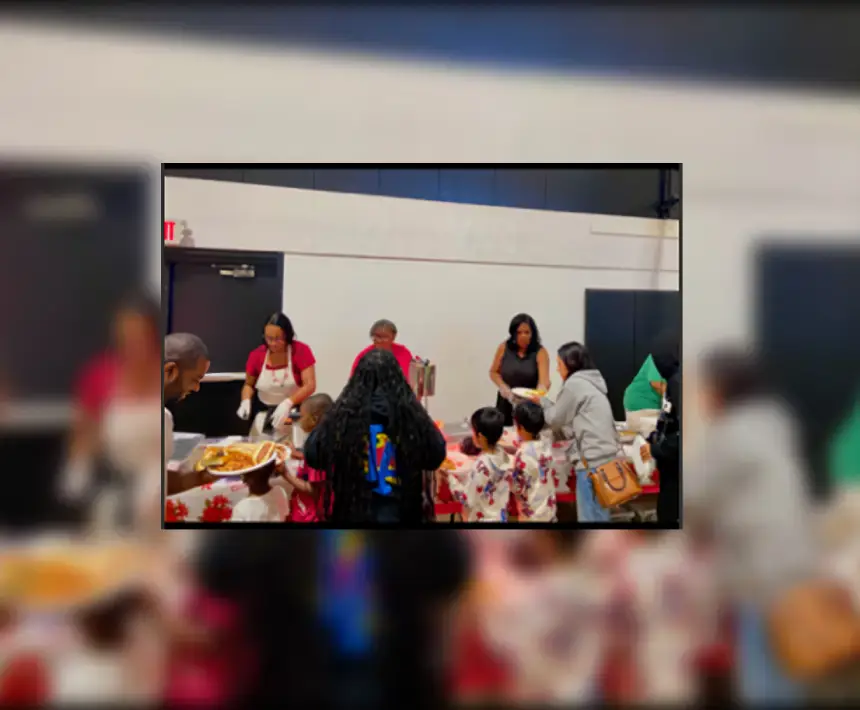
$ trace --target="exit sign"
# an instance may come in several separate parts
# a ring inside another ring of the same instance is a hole
[[[175,241],[175,221],[164,221],[164,242],[171,242]]]

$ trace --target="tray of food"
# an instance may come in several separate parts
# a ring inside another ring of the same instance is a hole
[[[255,443],[241,442],[207,446],[196,464],[197,471],[207,470],[211,474],[217,476],[240,476],[268,465],[273,461],[282,457],[283,461],[289,456],[288,447],[269,441],[264,441]]]

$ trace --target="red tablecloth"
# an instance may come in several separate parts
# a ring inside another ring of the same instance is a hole
[[[4,667],[0,671],[0,702],[3,706],[36,707],[43,705],[49,698],[50,681],[48,668],[44,659],[40,654],[33,652],[23,652],[13,657],[5,659]]]

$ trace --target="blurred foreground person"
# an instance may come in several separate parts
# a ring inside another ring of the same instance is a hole
[[[161,422],[158,417],[161,399],[161,368],[160,305],[146,294],[128,299],[120,308],[113,323],[113,344],[111,350],[95,359],[84,371],[77,388],[77,405],[66,469],[61,481],[61,494],[68,501],[84,507],[91,524],[99,528],[114,529],[130,526],[137,513],[135,509],[138,493],[150,478],[159,486],[161,464]]]
[[[616,639],[615,649],[633,647],[635,676],[631,696],[640,702],[657,703],[684,703],[702,700],[701,658],[720,641],[720,619],[717,595],[714,591],[713,570],[709,554],[692,543],[690,536],[685,533],[641,530],[620,533],[626,538],[620,545],[618,539],[613,544],[620,547],[624,557],[616,573],[625,593],[620,596],[632,604],[633,633],[622,627],[626,639]],[[605,671],[610,674],[615,664],[611,658],[606,658]],[[605,536],[605,531],[595,531],[592,535]]]
[[[655,345],[651,356],[658,373],[666,382],[665,401],[656,430],[649,435],[647,454],[654,458],[660,476],[660,491],[657,504],[657,520],[662,525],[680,525],[680,471],[682,404],[680,341],[677,333],[666,333],[659,338]]]
[[[250,670],[224,698],[221,705],[350,708],[402,707],[436,709],[444,706],[442,669],[438,667],[446,606],[465,580],[469,563],[458,531],[303,531],[249,530],[241,534],[219,530],[206,532],[199,554],[198,566],[202,592],[232,606],[238,614],[253,661],[247,666]],[[222,645],[221,654],[233,652]]]
[[[647,698],[637,675],[638,614],[636,589],[626,573],[631,532],[550,530],[466,532],[477,553],[474,592],[463,599],[460,618],[467,631],[477,626],[487,650],[472,646],[471,655],[456,654],[461,676],[466,678],[483,652],[485,668],[495,684],[482,690],[487,700],[521,704],[579,705],[593,702],[640,701]],[[661,673],[671,673],[673,660],[666,658]],[[495,669],[485,667],[487,661],[495,661]]]
[[[691,525],[704,525],[711,529],[718,563],[717,581],[737,612],[737,674],[741,699],[746,703],[802,703],[806,690],[788,676],[772,652],[766,617],[771,605],[787,592],[813,575],[816,552],[813,537],[810,500],[798,445],[798,433],[783,405],[767,391],[757,359],[741,351],[726,349],[711,353],[703,360],[700,385],[704,413],[709,420],[694,460],[685,472],[684,496],[686,519]]]
[[[697,558],[684,535],[640,531],[488,531],[482,534],[467,533],[477,552],[475,593],[463,599],[461,612],[466,630],[478,626],[486,643],[484,671],[494,684],[481,690],[493,701],[573,705],[591,703],[689,702],[698,699],[696,657],[714,638],[713,602],[707,591],[710,585],[707,564]],[[476,658],[460,653],[457,660],[467,680]],[[468,650],[481,661],[481,646]],[[486,667],[486,660],[495,661],[495,669]]]
[[[22,579],[56,579],[58,563],[73,582],[64,588],[35,585],[29,588],[4,588],[4,595],[9,604],[5,625],[0,618],[0,706],[61,707],[108,703],[148,707],[163,699],[167,638],[158,603],[147,583],[140,583],[142,568],[148,567],[149,558],[140,547],[128,547],[122,553],[122,559],[100,560],[93,566],[95,547],[73,542],[55,557],[46,548],[26,547],[11,551],[6,563],[20,570]]]
[[[611,582],[584,562],[579,548],[588,533],[572,531],[547,532],[539,531],[523,531],[519,536],[505,536],[506,544],[484,561],[480,595],[472,610],[491,649],[503,659],[510,672],[508,696],[504,700],[520,703],[586,703],[601,701],[600,671],[605,650],[606,612],[612,601]],[[496,535],[498,531],[488,531],[485,535]]]

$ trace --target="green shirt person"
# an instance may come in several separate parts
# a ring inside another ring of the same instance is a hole
[[[660,374],[650,354],[643,364],[639,371],[625,391],[623,402],[625,410],[629,412],[637,412],[645,410],[661,410],[663,394],[665,387],[665,381]]]
[[[830,480],[837,488],[860,487],[860,397],[846,419],[837,428],[829,443],[827,454]]]

